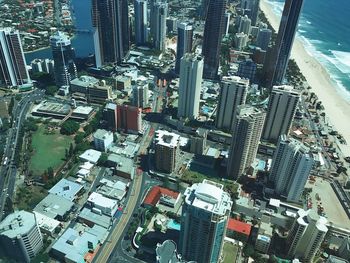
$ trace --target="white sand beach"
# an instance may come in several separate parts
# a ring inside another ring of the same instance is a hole
[[[335,129],[342,134],[349,145],[350,145],[350,102],[346,101],[344,94],[345,91],[338,90],[331,80],[329,75],[321,64],[314,58],[308,54],[300,40],[296,37],[293,47],[291,56],[297,63],[302,73],[312,88],[311,91],[315,92],[325,108],[326,116]],[[260,2],[260,7],[269,21],[271,25],[277,32],[280,20],[273,12],[272,7],[264,0]]]

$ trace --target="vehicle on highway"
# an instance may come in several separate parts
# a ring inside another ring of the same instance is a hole
[[[3,164],[4,165],[6,165],[8,160],[8,157],[5,157]]]

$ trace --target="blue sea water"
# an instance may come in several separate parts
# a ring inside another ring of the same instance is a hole
[[[348,97],[350,94],[350,20],[350,0],[337,0],[333,1],[321,0],[304,0],[304,5],[301,17],[299,21],[299,26],[297,36],[303,43],[308,53],[314,57],[322,64],[329,74],[334,82],[340,90],[347,90]],[[264,0],[272,6],[274,13],[280,17],[284,6],[284,0]]]

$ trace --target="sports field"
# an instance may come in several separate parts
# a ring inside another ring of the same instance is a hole
[[[51,167],[55,170],[64,161],[65,155],[65,149],[69,149],[70,143],[72,142],[72,138],[68,136],[62,135],[57,131],[53,131],[48,134],[45,125],[40,125],[38,129],[32,136],[32,140],[33,154],[30,161],[30,170],[33,171],[33,175],[36,176],[43,174],[45,170]]]

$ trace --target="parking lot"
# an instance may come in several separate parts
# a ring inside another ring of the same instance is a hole
[[[350,220],[344,210],[341,204],[331,186],[329,182],[321,178],[316,177],[315,182],[310,184],[310,180],[306,183],[305,188],[312,188],[312,192],[310,194],[312,201],[312,207],[317,213],[318,205],[323,206],[325,215],[329,222],[330,222],[337,226],[348,229],[350,230]],[[317,195],[319,196],[319,200],[316,199]]]

